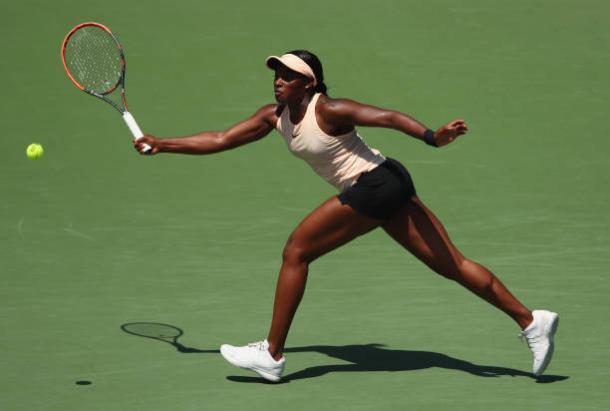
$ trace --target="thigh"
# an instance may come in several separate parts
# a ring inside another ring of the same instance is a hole
[[[455,278],[459,272],[459,266],[464,262],[464,258],[457,248],[452,243],[443,225],[438,219],[422,202],[418,197],[414,196],[395,216],[383,225],[384,230],[395,240],[419,259],[438,273],[445,276]]]
[[[379,226],[383,221],[368,217],[357,212],[348,205],[343,205],[335,195],[318,207],[302,220],[289,237],[285,251],[308,261],[312,261],[359,236]]]

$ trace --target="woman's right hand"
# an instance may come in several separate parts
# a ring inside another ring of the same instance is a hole
[[[150,135],[143,135],[145,136],[139,138],[139,139],[135,140],[133,144],[135,149],[142,155],[152,155],[156,154],[160,151],[159,142],[161,140]],[[145,151],[146,146],[150,147],[150,150]]]

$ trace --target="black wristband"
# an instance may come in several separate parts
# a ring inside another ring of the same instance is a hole
[[[434,140],[434,136],[435,132],[434,131],[430,129],[426,129],[424,133],[424,134],[423,138],[426,144],[436,147],[437,146]]]

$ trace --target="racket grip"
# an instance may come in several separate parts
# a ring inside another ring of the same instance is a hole
[[[129,128],[135,140],[139,139],[144,135],[142,132],[133,116],[126,110],[123,114],[123,118],[125,122]],[[148,145],[143,143],[143,152],[149,152],[152,148]]]

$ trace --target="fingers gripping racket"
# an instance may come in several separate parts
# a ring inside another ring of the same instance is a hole
[[[71,30],[64,39],[61,52],[63,65],[69,78],[77,88],[91,95],[99,98],[107,102],[119,112],[136,140],[143,136],[142,132],[134,118],[128,110],[125,94],[125,59],[122,47],[115,35],[104,25],[93,22],[86,22],[78,25]],[[151,146],[145,145],[144,152],[149,151]]]

